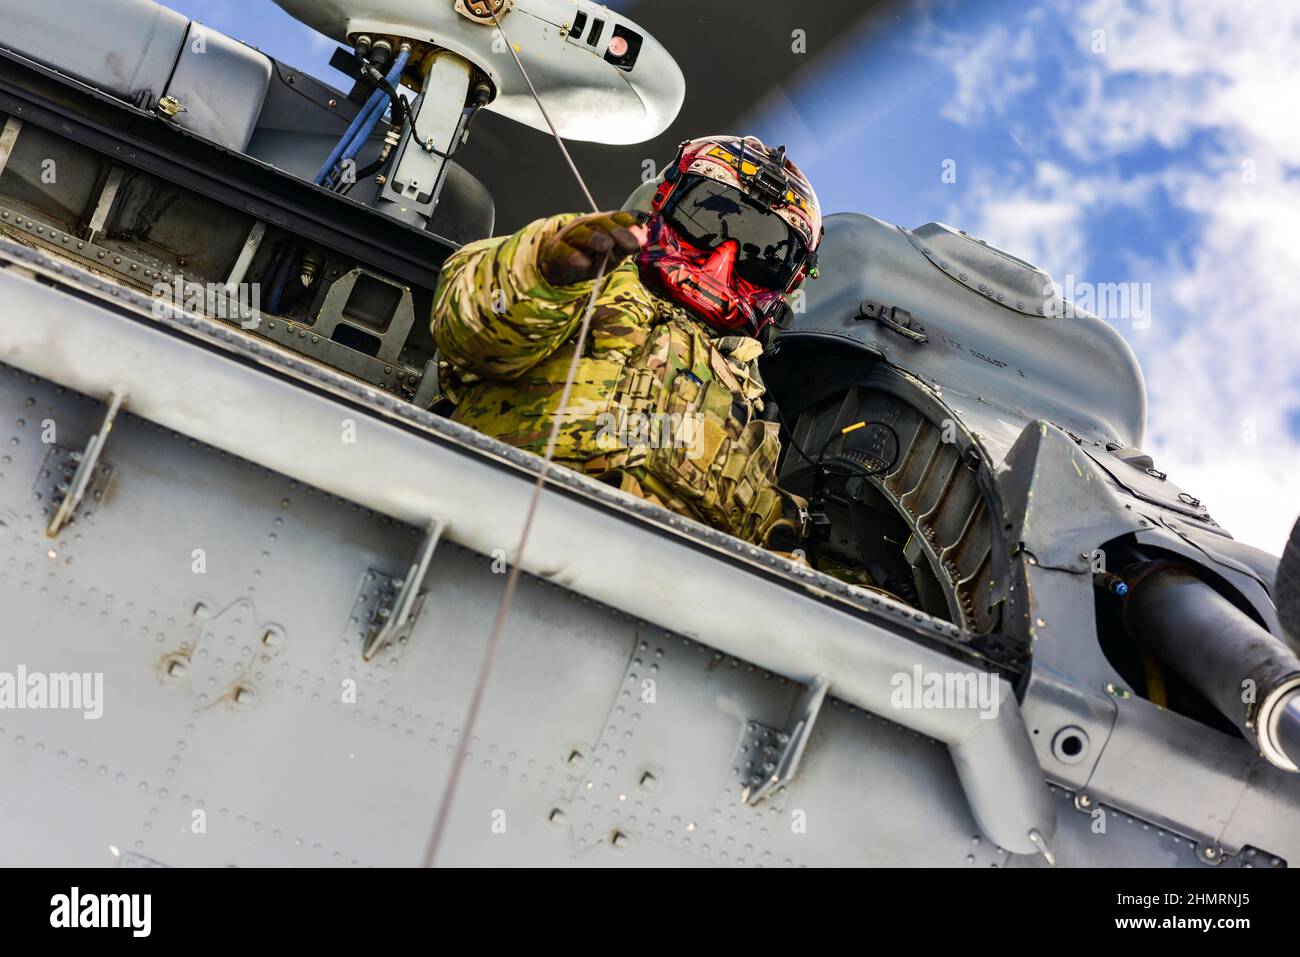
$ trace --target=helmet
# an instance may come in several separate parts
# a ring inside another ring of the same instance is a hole
[[[637,209],[648,216],[647,241],[637,259],[643,280],[656,291],[688,309],[719,331],[758,335],[785,309],[785,295],[797,288],[808,274],[815,275],[817,250],[823,235],[821,211],[815,192],[802,172],[785,157],[785,148],[770,149],[755,137],[711,136],[682,143],[676,158],[659,177],[635,192],[625,208]]]

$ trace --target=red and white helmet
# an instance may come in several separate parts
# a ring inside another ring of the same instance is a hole
[[[771,150],[755,137],[711,136],[682,143],[675,161],[654,181],[636,193],[630,204],[648,214],[648,241],[637,259],[643,277],[652,288],[693,312],[719,331],[757,335],[780,314],[785,299],[816,267],[816,255],[823,233],[821,210],[814,189],[798,167],[786,158],[784,146]]]

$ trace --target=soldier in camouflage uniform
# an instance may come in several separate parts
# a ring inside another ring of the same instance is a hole
[[[779,428],[764,415],[764,391],[757,364],[763,338],[791,293],[813,269],[822,230],[816,196],[797,167],[753,137],[712,137],[683,144],[676,161],[635,195],[645,226],[634,212],[555,216],[532,223],[513,235],[469,244],[446,262],[435,298],[433,322],[443,394],[453,405],[452,418],[524,450],[544,454],[557,415],[563,416],[554,460],[750,542],[789,548],[800,505],[776,488]],[[568,404],[558,408],[600,259],[611,264],[595,299],[591,325]]]

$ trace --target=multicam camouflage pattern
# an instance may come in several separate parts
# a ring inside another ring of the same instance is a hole
[[[764,543],[783,519],[783,496],[774,485],[780,438],[775,424],[760,419],[764,389],[758,374],[759,342],[744,336],[717,337],[682,309],[653,295],[641,282],[635,264],[629,260],[606,276],[594,306],[590,332],[560,429],[554,460],[754,543]],[[517,447],[543,455],[550,436],[592,283],[553,287],[538,271],[538,252],[574,215],[562,215],[534,222],[512,236],[481,241],[460,249],[445,265],[434,301],[432,327],[440,355],[440,379],[445,397],[454,404],[452,418]]]

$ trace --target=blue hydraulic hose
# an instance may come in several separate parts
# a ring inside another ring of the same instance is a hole
[[[366,143],[385,112],[386,102],[381,102],[371,113],[344,151],[339,161],[341,165],[354,158]]]
[[[375,90],[350,124],[346,132],[336,145],[325,163],[320,169],[312,181],[320,186],[337,164],[342,154],[357,131],[365,121],[376,105],[385,95],[382,90]]]
[[[376,89],[367,100],[365,104],[355,117],[325,163],[314,177],[313,182],[319,185],[323,184],[347,151],[364,127],[365,132],[361,139],[362,144],[373,131],[383,113],[384,105],[387,100],[387,95],[383,89]],[[401,50],[398,55],[387,77],[387,81],[390,86],[395,86],[400,80],[402,72],[410,56],[410,50]]]
[[[387,90],[375,90],[379,100],[364,121],[344,150],[338,162],[342,162],[354,158],[367,141],[383,115],[387,106]],[[399,54],[386,80],[388,87],[395,88],[400,79],[402,71],[410,55],[409,50],[403,49]]]

